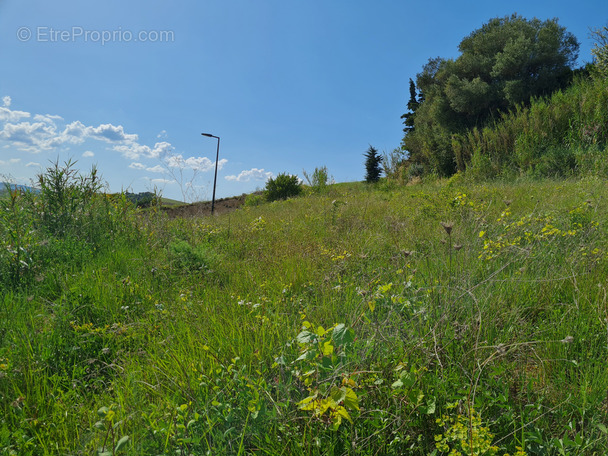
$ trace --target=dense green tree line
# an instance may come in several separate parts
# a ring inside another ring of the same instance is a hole
[[[529,104],[535,98],[547,95],[566,87],[571,83],[579,48],[579,41],[554,19],[542,21],[538,19],[529,20],[515,14],[507,17],[493,19],[463,39],[459,45],[460,56],[455,59],[434,58],[429,60],[417,76],[415,83],[410,80],[410,99],[407,113],[403,116],[405,128],[402,149],[408,153],[410,162],[424,167],[425,171],[447,177],[457,171],[458,166],[453,145],[454,135],[463,134],[475,128],[482,128],[496,121],[504,113]]]

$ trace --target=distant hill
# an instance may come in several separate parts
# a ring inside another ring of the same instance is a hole
[[[157,196],[151,192],[146,192],[134,193],[126,192],[125,195],[127,200],[139,207],[147,207],[151,205],[154,201]],[[166,207],[175,207],[180,206],[186,204],[179,201],[161,197],[160,202],[161,206]]]
[[[145,192],[135,193],[125,192],[126,199],[139,207],[148,207],[154,200],[155,194],[151,192]],[[39,189],[29,186],[4,182],[0,182],[0,198],[7,194],[7,185],[12,189],[16,188],[22,191],[30,191],[35,193],[39,192]],[[177,207],[187,204],[179,201],[161,197],[160,202],[163,207]]]
[[[18,189],[24,191],[29,191],[36,192],[39,190],[37,189],[29,186],[4,182],[0,182],[0,195],[1,195],[7,192],[7,186],[8,186],[12,189],[10,190]]]

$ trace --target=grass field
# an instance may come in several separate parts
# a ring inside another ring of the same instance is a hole
[[[3,202],[0,265],[0,454],[263,455],[603,455],[608,453],[608,310],[606,297],[608,253],[606,181],[588,178],[575,180],[524,180],[512,183],[461,184],[444,181],[407,186],[340,184],[300,198],[242,209],[222,216],[169,220],[159,211],[136,211],[121,198],[95,197],[82,190],[60,204],[58,194],[16,195]],[[48,218],[51,202],[57,217]]]

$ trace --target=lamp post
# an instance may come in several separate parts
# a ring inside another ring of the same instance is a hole
[[[212,216],[214,214],[215,196],[216,190],[217,174],[219,157],[220,137],[207,133],[202,133],[200,134],[207,137],[216,138],[217,140],[217,149],[215,165],[215,171],[214,182],[212,198],[212,203],[211,212]]]

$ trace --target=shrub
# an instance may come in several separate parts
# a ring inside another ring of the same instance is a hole
[[[406,176],[406,177],[408,181],[418,177],[421,177],[424,173],[424,167],[423,165],[419,163],[413,162],[407,167]]]
[[[249,207],[254,207],[258,206],[264,202],[264,198],[263,195],[256,193],[251,193],[253,194],[248,194],[245,198],[244,202],[244,206]]]
[[[106,248],[115,249],[117,241],[129,242],[140,235],[134,224],[134,212],[122,195],[107,195],[101,192],[103,185],[95,168],[88,174],[82,175],[71,160],[60,166],[56,161],[42,173],[37,175],[38,190],[7,189],[7,197],[0,199],[0,284],[17,287],[28,284],[35,277],[42,277],[63,262],[63,258],[72,260],[70,267],[83,264]]]
[[[92,168],[90,175],[82,175],[75,167],[75,163],[70,160],[61,167],[57,160],[43,173],[37,174],[37,183],[39,187],[39,202],[40,208],[39,213],[41,226],[47,233],[61,237],[75,232],[80,233],[92,220],[91,216],[96,204],[96,197],[103,187],[95,167]]]
[[[608,177],[608,164],[606,161],[606,156],[608,156],[608,147],[602,148],[596,145],[585,147],[579,147],[574,150],[574,153],[576,161],[576,168],[579,174],[586,176],[595,176],[603,178]]]
[[[405,176],[404,172],[406,167],[404,151],[396,147],[392,152],[388,153],[385,152],[382,156],[382,165],[383,171],[387,179],[396,181],[402,183]]]
[[[267,181],[265,192],[266,199],[269,201],[273,201],[282,199],[286,199],[294,196],[298,196],[302,191],[302,188],[300,180],[297,175],[292,175],[285,173],[281,173],[276,178],[272,178]]]
[[[125,195],[126,199],[132,203],[139,208],[150,208],[148,207],[156,206],[160,204],[160,197],[156,193],[150,192],[143,192],[135,194],[126,192]]]
[[[572,175],[575,173],[576,165],[576,158],[574,150],[570,148],[561,146],[562,147],[556,147],[548,148],[540,158],[538,163],[535,168],[534,172],[540,177],[564,177]]]
[[[203,245],[201,245],[194,247],[186,241],[178,240],[177,241],[171,242],[168,247],[170,258],[172,259],[173,265],[180,269],[195,271],[195,270],[206,271],[210,269],[213,262],[213,255],[211,251]]]
[[[306,179],[313,192],[319,192],[325,189],[328,184],[334,183],[333,177],[330,179],[327,168],[328,167],[324,166],[320,168],[316,168],[311,177],[307,172],[303,171],[304,176]]]

